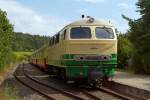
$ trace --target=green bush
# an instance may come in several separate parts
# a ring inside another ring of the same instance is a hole
[[[132,55],[134,51],[133,50],[133,45],[132,44],[127,37],[126,34],[119,34],[118,37],[118,68],[124,68],[128,66],[128,62],[127,62],[130,58],[131,60]]]
[[[134,47],[136,51],[133,56],[132,60],[133,62],[132,67],[136,73],[139,73],[150,74],[150,0],[138,0],[138,2],[136,4],[138,10],[137,10],[140,14],[141,15],[140,18],[139,18],[135,20],[136,19],[131,19],[123,15],[123,18],[127,20],[128,20],[129,24],[129,27],[128,36]]]
[[[21,61],[26,59],[31,56],[32,52],[14,52],[16,62],[17,61]]]
[[[145,73],[150,74],[150,52],[148,53],[144,53],[146,54],[142,55],[141,60],[143,67],[143,69]]]

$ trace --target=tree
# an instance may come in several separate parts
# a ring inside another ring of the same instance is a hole
[[[7,13],[3,11],[0,9],[0,67],[1,69],[3,65],[4,67],[4,63],[5,65],[10,57],[11,53],[11,44],[13,40],[14,36],[13,29],[13,25],[11,24],[10,23],[8,19],[7,18]]]
[[[130,28],[128,32],[129,38],[133,44],[136,52],[134,53],[133,60],[133,67],[137,73],[145,73],[150,74],[150,0],[138,0],[138,2],[136,4],[138,10],[136,11],[140,12],[141,18],[140,18],[136,20],[131,19],[123,15],[123,19],[124,17],[127,21],[128,20]]]
[[[118,67],[120,68],[124,68],[128,66],[128,62],[126,62],[130,59],[131,59],[133,52],[133,46],[129,39],[128,38],[126,34],[119,34],[118,37]]]

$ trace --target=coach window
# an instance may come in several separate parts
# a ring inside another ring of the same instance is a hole
[[[56,34],[54,37],[54,44],[56,44],[57,43]]]
[[[49,40],[49,46],[51,46],[51,37]]]
[[[50,40],[50,45],[52,45],[52,37]]]
[[[53,44],[53,37],[51,37],[51,47]]]
[[[70,37],[73,39],[87,39],[91,38],[91,31],[89,27],[74,27],[76,28],[72,28],[71,31]]]
[[[56,36],[54,36],[53,39],[54,42],[53,45],[57,44],[56,43]]]
[[[50,40],[50,45],[52,45],[52,37]]]
[[[54,37],[54,46],[56,43],[56,34]]]
[[[54,35],[52,38],[52,45],[54,45]]]

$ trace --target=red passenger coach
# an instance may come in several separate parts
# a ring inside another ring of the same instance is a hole
[[[34,59],[30,60],[30,64],[31,63],[37,66],[42,69],[46,70],[48,67],[47,61],[45,57],[44,59]]]

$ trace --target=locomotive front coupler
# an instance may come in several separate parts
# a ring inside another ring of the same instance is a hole
[[[93,87],[101,87],[103,82],[102,73],[97,69],[93,69],[95,70],[91,70],[89,74],[88,81],[89,84]]]

